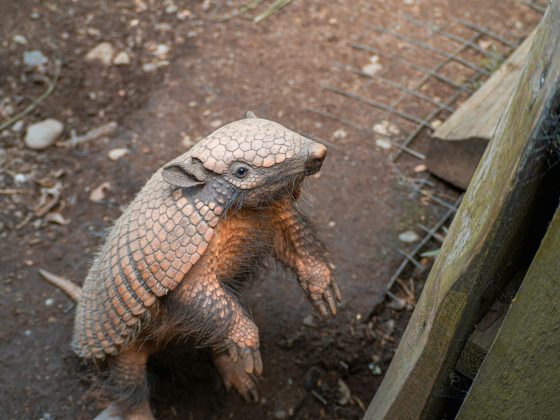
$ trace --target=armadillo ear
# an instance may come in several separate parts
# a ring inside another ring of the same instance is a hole
[[[189,188],[205,184],[209,177],[208,171],[203,166],[202,162],[198,159],[192,158],[190,163],[172,162],[163,167],[162,176],[165,181],[172,185],[184,188]]]

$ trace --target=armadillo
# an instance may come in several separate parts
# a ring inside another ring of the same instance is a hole
[[[124,418],[153,418],[149,403],[146,381],[146,363],[149,355],[160,350],[171,340],[189,338],[212,350],[215,363],[228,390],[232,386],[247,400],[258,400],[254,376],[262,373],[258,329],[236,297],[234,286],[253,276],[269,255],[295,274],[303,290],[320,315],[326,318],[334,316],[341,298],[322,244],[309,221],[297,208],[303,178],[319,171],[327,152],[325,146],[302,136],[274,122],[257,118],[248,118],[224,126],[196,144],[187,152],[166,164],[153,175],[112,227],[81,288],[69,281],[45,272],[43,276],[77,301],[72,347],[76,354],[86,359],[111,359],[111,387],[114,403],[103,413]]]

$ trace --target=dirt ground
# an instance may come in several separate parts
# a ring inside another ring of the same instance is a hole
[[[0,121],[5,121],[43,93],[60,64],[60,75],[53,93],[19,124],[0,132],[0,393],[0,417],[4,419],[90,419],[103,408],[92,385],[91,369],[81,364],[69,348],[74,311],[71,303],[63,294],[41,281],[36,269],[43,268],[81,283],[106,229],[154,171],[219,126],[242,117],[247,110],[328,142],[329,155],[321,173],[307,184],[309,196],[303,206],[317,224],[329,246],[345,301],[336,319],[326,322],[317,320],[294,280],[274,270],[244,292],[244,299],[260,329],[265,372],[259,381],[260,403],[248,404],[234,393],[227,394],[205,351],[178,345],[150,362],[150,381],[154,411],[160,419],[360,418],[380,383],[414,306],[399,311],[384,306],[370,316],[382,296],[383,287],[400,261],[398,233],[436,216],[429,207],[419,204],[402,185],[386,151],[376,147],[372,139],[306,111],[307,107],[349,113],[342,99],[321,89],[326,84],[344,85],[355,90],[370,88],[332,69],[335,62],[365,66],[369,58],[347,47],[349,42],[366,41],[378,42],[381,49],[396,50],[402,46],[394,40],[378,39],[366,28],[369,23],[388,24],[394,11],[441,21],[454,17],[466,17],[498,31],[525,35],[538,20],[538,15],[516,1],[403,0],[379,1],[342,1],[298,0],[258,25],[240,17],[218,22],[213,17],[229,13],[240,3],[211,1],[60,1],[0,0]],[[73,147],[54,145],[40,153],[26,148],[23,141],[26,125],[51,117],[65,123],[62,141],[113,121],[119,125],[113,134]],[[85,54],[101,42],[111,42],[116,54],[125,50],[130,63],[118,65],[86,61]],[[61,184],[61,198],[51,210],[56,216],[37,215],[42,189],[52,187]],[[351,110],[355,118],[369,127],[385,116],[379,111],[362,107]],[[24,51],[40,50],[49,61],[40,68],[27,68],[22,61]],[[398,74],[386,63],[383,72],[407,85],[414,75]],[[409,176],[420,176],[411,170],[419,161],[404,158],[399,168]],[[93,189],[109,182],[104,198],[97,202],[89,200]],[[117,160],[109,159],[109,151],[125,147],[129,153]],[[369,93],[390,98],[391,93],[379,91]],[[423,276],[416,276],[418,296]]]

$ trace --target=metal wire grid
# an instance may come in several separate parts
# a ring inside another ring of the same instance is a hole
[[[394,163],[404,152],[423,161],[426,157],[410,145],[424,129],[433,130],[431,121],[445,113],[450,114],[455,110],[455,102],[464,94],[473,94],[473,84],[489,76],[491,72],[486,68],[474,63],[464,56],[467,51],[473,52],[479,57],[501,62],[505,60],[518,45],[521,40],[512,40],[496,33],[489,29],[462,19],[455,19],[456,23],[473,33],[470,37],[460,36],[432,23],[418,20],[406,15],[393,16],[429,32],[430,38],[424,41],[420,41],[402,33],[379,26],[370,25],[369,29],[392,37],[421,51],[427,51],[442,58],[434,67],[425,67],[396,54],[388,53],[367,45],[351,43],[351,48],[381,56],[402,66],[409,67],[423,75],[411,88],[398,82],[376,74],[370,75],[355,67],[349,65],[333,64],[339,70],[348,71],[360,77],[373,79],[377,82],[400,93],[399,98],[390,103],[385,103],[332,86],[324,86],[325,90],[371,107],[384,111],[385,115],[391,115],[415,125],[401,141],[389,140],[398,150],[391,157]],[[427,196],[431,201],[444,208],[443,213],[431,228],[418,223],[418,228],[425,234],[408,253],[400,248],[395,250],[404,257],[386,285],[384,293],[392,299],[399,299],[391,291],[395,284],[411,265],[423,271],[424,267],[418,260],[421,251],[433,240],[441,245],[445,237],[444,229],[452,220],[464,195],[460,195],[452,204],[423,188],[432,184],[425,178],[420,186],[413,185],[413,194]],[[368,136],[373,136],[373,130],[362,126],[343,116],[316,109],[307,110],[350,127]],[[433,109],[423,116],[413,115],[398,108],[409,97],[414,97],[430,105]],[[431,81],[436,81],[452,88],[452,93],[444,100],[436,99],[425,94],[420,90]],[[471,72],[464,83],[458,83],[446,76],[441,72],[451,63],[456,63]],[[459,45],[451,52],[433,46],[428,42],[435,36],[443,37]],[[489,51],[481,47],[478,42],[484,39],[491,39],[501,44],[503,52]],[[534,0],[522,1],[536,11],[543,12],[546,7]]]
[[[429,39],[421,41],[394,30],[375,25],[368,26],[372,31],[392,37],[418,50],[418,55],[426,52],[442,58],[434,67],[426,67],[415,63],[400,55],[386,52],[368,45],[353,43],[349,45],[353,49],[379,55],[400,66],[412,69],[422,74],[421,78],[414,83],[412,88],[383,76],[367,74],[360,69],[350,65],[332,64],[336,69],[353,73],[360,77],[368,78],[396,91],[400,94],[396,100],[390,103],[380,101],[333,86],[323,86],[325,90],[361,104],[378,109],[389,115],[413,124],[412,128],[401,141],[388,139],[397,150],[391,157],[396,162],[403,152],[422,160],[426,158],[424,154],[414,149],[411,144],[424,130],[433,130],[432,121],[444,113],[449,114],[453,112],[456,101],[464,94],[474,93],[473,85],[491,74],[490,70],[466,58],[466,52],[473,52],[479,57],[496,61],[502,61],[518,46],[519,40],[513,41],[486,28],[458,18],[454,21],[473,34],[467,38],[457,35],[442,27],[407,16],[394,14],[395,18],[401,19],[428,32]],[[362,126],[343,116],[316,109],[306,109],[311,112],[336,121],[369,136],[373,135],[373,130]],[[433,80],[452,88],[452,93],[444,100],[434,99],[420,90]],[[414,97],[424,102],[432,109],[425,115],[414,115],[402,109],[401,105],[408,97]],[[470,74],[464,83],[459,83],[446,76],[443,71],[451,62],[461,66]],[[452,52],[433,46],[430,41],[437,36],[459,45]],[[481,39],[491,39],[500,43],[505,53],[484,50],[478,43]]]

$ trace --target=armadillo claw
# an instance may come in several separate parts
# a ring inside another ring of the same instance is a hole
[[[240,362],[244,369],[247,374],[254,374],[258,376],[262,374],[263,367],[262,360],[259,349],[243,348],[232,342],[228,345],[227,349],[231,362],[234,363]]]
[[[214,362],[220,373],[227,391],[229,391],[233,386],[245,401],[250,402],[257,402],[259,397],[255,381],[253,377],[245,371],[242,361],[234,362],[228,356],[220,355],[216,355],[214,358]]]

